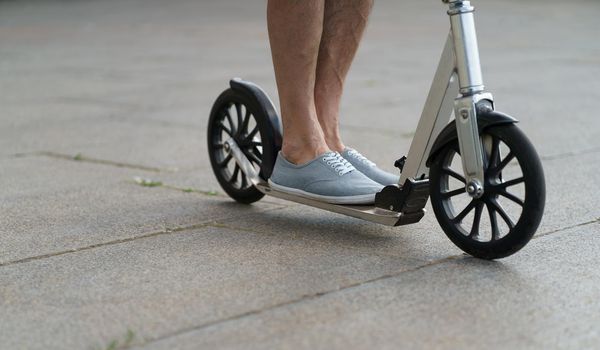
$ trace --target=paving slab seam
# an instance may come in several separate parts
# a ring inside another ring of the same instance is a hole
[[[139,165],[124,163],[101,159],[92,158],[78,154],[73,156],[71,155],[47,151],[37,151],[39,152],[21,153],[13,154],[11,158],[38,157],[46,157],[77,162],[106,165],[121,168],[126,168],[160,173],[161,172],[176,172],[176,170],[164,169]],[[156,184],[148,187],[160,187],[185,192],[192,192],[212,196],[217,196],[226,198],[227,196],[219,192],[211,190],[206,190],[191,188],[186,188],[178,187],[159,182]],[[268,202],[272,204],[277,204],[273,202]]]
[[[10,261],[0,262],[0,268],[2,267],[50,258],[78,252],[90,250],[107,246],[120,244],[154,237],[164,235],[179,233],[186,231],[209,227],[223,228],[223,226],[214,220],[208,221],[192,225],[169,228],[162,230],[115,240],[94,244],[87,246],[81,247],[35,256]],[[277,207],[261,210],[260,213],[276,210],[285,209],[285,205]],[[242,218],[251,214],[233,216],[230,218]]]
[[[434,266],[463,257],[465,254],[460,254],[433,261],[411,268],[398,271],[394,273],[390,273],[366,280],[353,283],[334,289],[304,295],[298,298],[268,306],[264,308],[252,310],[236,315],[222,319],[208,322],[198,326],[186,328],[179,331],[175,332],[151,339],[142,343],[135,344],[135,347],[144,346],[159,341],[184,334],[216,326],[221,324],[238,320],[248,317],[256,315],[276,309],[297,304],[324,296],[343,291],[360,287],[364,285],[395,277],[405,273],[417,271],[429,267]],[[132,347],[123,348],[128,349]]]
[[[191,187],[182,187],[171,185],[167,183],[159,182],[153,183],[152,185],[148,186],[135,181],[126,181],[129,183],[134,183],[143,187],[158,187],[173,190],[189,193],[197,193],[209,196],[214,196],[222,198],[230,198],[229,196],[223,193],[217,191],[211,190],[206,190],[198,189]],[[265,203],[285,207],[296,206],[300,204],[293,202],[286,202],[286,204],[270,200],[268,196],[267,199],[260,199],[261,203]]]
[[[166,229],[161,231],[156,231],[146,234],[105,242],[95,244],[87,246],[36,256],[4,262],[0,262],[0,267],[6,266],[54,257],[77,252],[89,250],[101,247],[129,242],[165,234],[169,234],[206,227],[226,228],[232,230],[237,230],[254,233],[265,233],[239,227],[228,225],[223,223],[220,221],[211,221],[193,225]],[[534,239],[546,236],[566,230],[592,224],[600,223],[600,218],[594,220],[569,226],[564,227],[554,230],[537,234],[531,239]],[[277,207],[263,210],[261,213],[271,211],[285,209],[287,206],[282,205]],[[343,245],[346,247],[352,248],[352,245]],[[243,214],[241,217],[247,216]]]
[[[171,185],[165,182],[160,181],[154,182],[150,181],[150,185],[145,184],[134,180],[135,181],[125,181],[128,183],[134,183],[143,187],[156,187],[188,193],[196,193],[201,194],[207,196],[212,196],[222,198],[230,198],[229,196],[223,193],[213,190],[207,190],[199,189],[191,187],[182,187]],[[262,199],[260,203],[265,203],[275,205],[288,207],[293,206],[299,204],[292,202],[288,202],[284,206],[284,204],[269,200],[267,196],[267,199]]]
[[[223,198],[229,198],[225,194],[212,190],[205,190],[189,187],[181,187],[170,185],[161,181],[155,181],[149,180],[149,183],[128,180],[126,183],[130,184],[134,184],[138,185],[142,187],[153,187],[162,188],[170,190],[174,190],[179,192],[190,193],[195,193],[200,194],[206,196],[218,197]],[[140,181],[146,181],[145,179]],[[271,202],[270,202],[272,204],[276,204]]]
[[[110,241],[99,243],[77,248],[36,256],[0,263],[0,267],[29,262],[74,253],[112,245],[120,244],[142,239],[159,236],[160,235],[176,233],[187,230],[202,228],[210,226],[210,221],[205,223],[192,225],[191,226],[179,227],[171,229],[167,229],[160,231],[156,231],[145,234]]]
[[[600,223],[600,218],[585,222],[563,227],[553,230],[536,234],[531,238],[534,239],[542,237],[566,230],[591,224]],[[224,223],[220,220],[216,220],[211,226],[232,230],[236,230],[250,233],[261,234],[265,234],[265,232],[263,231],[254,230],[250,228],[237,226]],[[344,243],[338,245],[346,248],[353,249],[357,247],[350,244],[342,244]],[[383,255],[394,257],[397,257],[397,255],[387,253],[383,253]],[[318,241],[311,238],[306,239],[312,241]]]
[[[174,186],[167,183],[160,182],[159,184],[149,187],[158,187],[166,189],[178,191],[188,193],[195,193],[200,194],[206,196],[210,196],[222,198],[230,198],[229,196],[223,193],[217,191],[211,190],[205,190],[189,187],[184,187]],[[266,199],[261,199],[261,203],[265,203],[282,207],[289,207],[294,206],[299,204],[292,202],[288,202],[285,204],[280,203]],[[126,181],[129,183],[134,183],[139,184],[134,181]]]
[[[81,154],[70,155],[51,151],[34,151],[36,152],[17,153],[12,156],[16,158],[31,157],[45,157],[57,159],[67,160],[75,162],[98,164],[113,166],[121,168],[125,168],[155,172],[175,172],[172,170],[141,165],[125,163],[102,159],[93,158],[81,155]]]
[[[599,224],[600,222],[600,217],[597,219],[581,223],[568,226],[545,232],[540,233],[535,235],[532,239],[533,239],[546,236],[566,230],[578,227],[580,227],[593,224]]]
[[[40,157],[46,157],[77,162],[106,165],[121,168],[126,168],[161,173],[168,172],[173,173],[179,170],[164,169],[158,168],[119,162],[82,156],[81,154],[71,155],[48,151],[35,151],[37,152],[19,153],[11,155],[11,158]],[[217,196],[223,198],[228,198],[228,196],[220,192],[212,190],[206,190],[189,187],[181,187],[170,185],[167,183],[160,182],[160,184],[151,187],[160,187],[177,191],[197,193],[210,196]],[[268,200],[261,200],[263,202],[275,205],[280,205],[282,204]],[[203,168],[193,168],[193,170],[203,170]]]
[[[266,312],[283,307],[294,305],[302,302],[338,292],[360,287],[372,283],[400,276],[400,275],[420,270],[428,267],[435,266],[461,258],[470,257],[466,254],[463,253],[428,262],[422,265],[407,269],[400,270],[394,273],[389,273],[366,280],[353,283],[330,290],[304,295],[299,298],[279,303],[260,309],[251,310],[240,314],[206,323],[198,326],[186,328],[179,331],[155,338],[140,344],[136,344],[135,347],[142,346],[159,341],[184,334],[197,331],[219,325],[225,323],[242,319],[248,317]],[[532,238],[533,239],[544,237],[554,233],[592,224],[600,223],[600,217],[599,219],[587,222],[562,228],[537,235]],[[229,226],[216,222],[211,224],[213,226],[232,229]]]
[[[225,228],[231,230],[237,230],[247,232],[264,234],[264,232],[225,224],[220,221],[213,221],[187,226],[166,229],[161,231],[156,231],[146,234],[91,245],[52,253],[15,260],[0,263],[0,267],[33,261],[83,251],[110,245],[114,245],[157,236],[159,235],[175,233],[206,227]],[[535,235],[532,239],[546,236],[555,233],[573,228],[596,223],[600,223],[600,217],[599,219],[564,227]],[[277,207],[263,210],[261,213],[271,211],[279,210],[287,208],[284,204]],[[355,248],[351,245],[342,245],[348,248]],[[396,256],[391,254],[384,254],[390,256]],[[247,215],[242,215],[237,217],[243,217]]]
[[[391,278],[397,277],[403,274],[420,270],[429,267],[434,266],[458,259],[465,256],[465,254],[459,254],[436,260],[408,269],[403,269],[393,273],[386,274],[369,279],[353,283],[330,290],[304,295],[299,298],[276,304],[261,309],[251,310],[243,313],[219,320],[212,321],[198,326],[188,328],[162,336],[140,344],[136,344],[136,346],[141,346],[183,334],[215,326],[221,324],[266,312],[279,308],[296,304],[323,296],[350,289],[357,288],[364,285]],[[149,238],[161,235],[168,234],[178,233],[189,230],[207,227],[214,227],[249,231],[244,229],[223,224],[218,221],[210,221],[204,223],[167,229],[153,232],[143,235],[125,238],[64,251],[0,263],[0,267],[33,261],[102,247],[117,244],[125,243],[141,239]],[[549,235],[555,233],[577,227],[600,223],[600,217],[598,219],[542,233],[533,237],[533,239],[544,237]],[[263,212],[274,210],[279,210],[286,207],[283,206],[264,210]]]

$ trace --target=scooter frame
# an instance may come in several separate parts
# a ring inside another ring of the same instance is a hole
[[[429,195],[428,188],[429,161],[436,150],[451,140],[458,137],[463,169],[466,180],[466,191],[472,198],[479,198],[484,192],[483,152],[479,134],[482,128],[492,125],[517,122],[504,114],[494,112],[492,95],[484,90],[474,20],[474,10],[469,1],[455,0],[441,0],[449,6],[450,30],[412,142],[406,158],[395,164],[401,169],[400,183],[396,186],[388,186],[376,195],[375,204],[368,206],[330,204],[274,190],[263,179],[232,138],[225,140],[223,149],[231,154],[235,161],[251,183],[261,192],[268,195],[381,224],[395,226],[417,222],[424,216],[426,203]],[[259,87],[254,84],[234,79],[231,84],[243,85],[247,89],[258,90],[262,95],[267,96]],[[455,116],[455,123],[449,124],[453,111]],[[272,101],[268,100],[270,110],[275,110]]]

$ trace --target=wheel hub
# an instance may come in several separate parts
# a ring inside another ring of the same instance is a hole
[[[471,197],[475,198],[479,198],[483,195],[484,191],[483,186],[476,180],[471,180],[466,187],[466,191]]]

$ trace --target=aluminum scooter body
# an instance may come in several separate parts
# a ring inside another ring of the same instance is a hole
[[[450,30],[408,154],[395,162],[401,171],[400,181],[397,185],[387,186],[377,194],[374,205],[342,205],[326,203],[275,190],[259,174],[232,138],[225,141],[224,146],[255,188],[267,195],[362,219],[384,225],[395,226],[418,222],[425,214],[425,206],[429,197],[428,162],[433,154],[446,143],[458,138],[464,172],[466,179],[466,192],[472,197],[476,198],[482,195],[484,190],[483,160],[482,149],[478,133],[483,129],[493,125],[517,122],[515,119],[494,111],[493,96],[489,93],[484,91],[473,14],[474,8],[470,5],[470,1],[450,0],[441,0],[449,6]],[[244,90],[262,104],[269,113],[274,114],[276,110],[272,102],[265,92],[256,85],[236,78],[230,82],[232,88]],[[449,123],[453,113],[455,117],[455,123]]]

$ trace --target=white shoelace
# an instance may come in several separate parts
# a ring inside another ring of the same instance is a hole
[[[330,152],[323,156],[323,160],[337,172],[341,176],[356,169],[352,166],[346,159],[344,159],[341,155],[336,152]]]
[[[377,165],[373,162],[369,160],[360,153],[357,151],[353,149],[352,149],[348,151],[348,154],[356,158],[361,162],[365,164],[370,167],[376,166]]]

